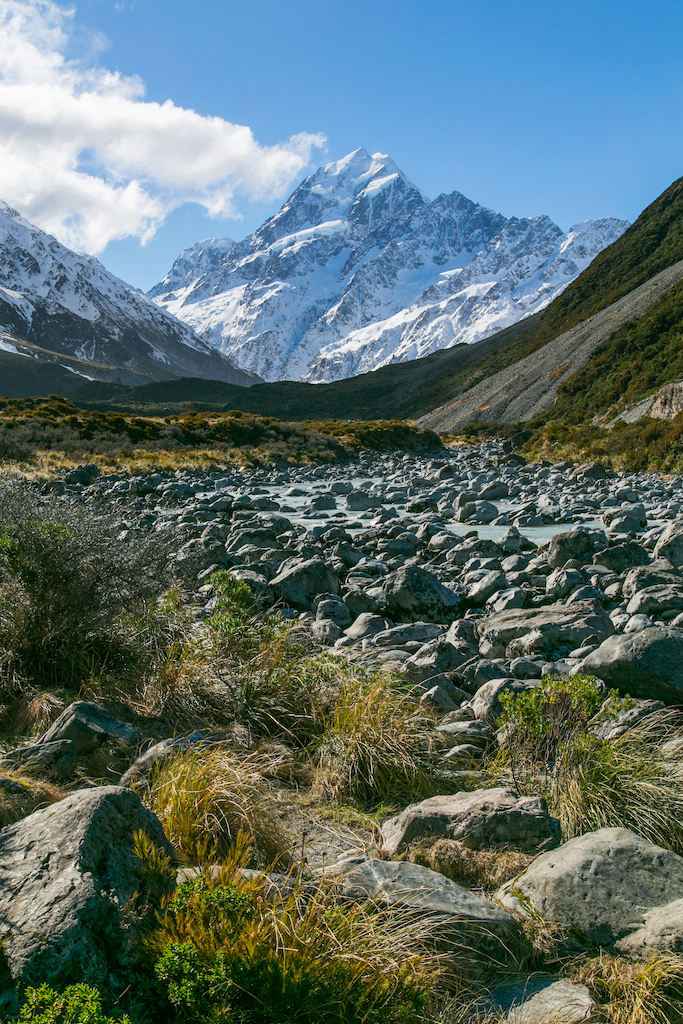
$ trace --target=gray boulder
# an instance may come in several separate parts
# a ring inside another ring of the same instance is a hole
[[[629,601],[626,610],[629,615],[642,615],[659,617],[663,612],[683,609],[683,583],[681,584],[661,584],[647,587],[637,591]]]
[[[657,585],[679,585],[683,584],[683,578],[679,572],[675,571],[670,563],[663,559],[659,559],[648,565],[636,567],[627,572],[623,584],[623,596],[629,600],[638,591]]]
[[[396,622],[411,622],[417,619],[426,619],[430,621],[449,623],[456,618],[462,600],[457,594],[440,583],[438,579],[428,571],[417,566],[412,565],[403,567],[386,577],[382,585],[382,599],[385,612]]]
[[[335,573],[331,571],[323,560],[319,558],[311,558],[281,572],[269,582],[275,594],[287,604],[302,610],[309,610],[314,597],[323,593],[335,595],[339,592],[339,582]]]
[[[157,818],[144,808],[132,790],[109,786],[80,790],[60,802],[32,814],[0,831],[0,937],[10,976],[6,981],[2,995],[5,1006],[12,1006],[15,984],[36,986],[46,982],[58,988],[77,981],[120,991],[131,981],[130,970],[136,963],[120,909],[136,894],[145,895],[145,874],[133,850],[133,835],[142,829],[163,852],[174,854]]]
[[[495,788],[458,793],[452,796],[437,796],[410,806],[382,826],[383,851],[392,857],[407,847],[414,839],[425,836],[443,837],[459,841],[465,846],[474,850],[509,845],[528,850],[535,849],[544,844],[556,843],[559,837],[559,824],[550,815],[545,800],[539,797],[520,797],[511,789]]]
[[[582,671],[599,677],[609,686],[635,697],[643,697],[673,703],[683,703],[683,630],[675,627],[658,627],[654,626],[634,633],[611,636],[585,658],[582,664]]]
[[[683,524],[680,520],[672,522],[668,525],[662,534],[657,543],[654,550],[654,556],[656,559],[663,558],[667,560],[676,568],[683,568]]]
[[[548,548],[547,561],[551,568],[561,568],[568,560],[577,560],[582,564],[590,562],[595,551],[607,546],[607,539],[603,531],[589,529],[585,527],[575,527],[565,533],[556,534],[551,540]]]
[[[226,567],[233,564],[223,542],[208,538],[195,538],[186,542],[175,555],[176,564],[191,575],[195,575],[214,565]]]
[[[205,735],[205,731],[200,731],[188,737],[171,737],[154,744],[136,758],[118,782],[120,786],[130,786],[132,782],[145,777],[158,765],[162,765],[177,753],[181,753],[202,742]]]
[[[539,637],[533,649],[540,653],[551,652],[563,648],[568,651],[581,647],[589,637],[595,636],[599,642],[614,633],[614,627],[607,613],[596,603],[589,601],[577,601],[570,605],[556,604],[534,609],[522,609],[507,611],[483,620],[479,625],[480,653],[487,658],[504,657],[511,643],[534,631],[538,631]],[[510,650],[506,656],[514,658],[531,650]]]
[[[534,860],[524,873],[502,888],[497,895],[503,905],[526,916],[533,914],[571,931],[583,944],[610,947],[643,927],[644,916],[649,911],[683,899],[683,858],[652,843],[625,829],[607,828],[572,839],[557,849],[543,854]]]
[[[532,688],[537,684],[530,680],[525,680],[509,677],[491,679],[480,687],[474,697],[470,700],[469,705],[476,719],[487,722],[491,727],[496,728],[504,710],[499,697],[504,693],[511,693],[516,694],[524,692]]]
[[[60,740],[72,740],[79,754],[88,753],[100,746],[110,738],[131,745],[139,741],[140,735],[137,729],[118,720],[104,709],[93,703],[78,700],[67,707],[42,737],[41,744],[45,744]]]
[[[429,915],[433,920],[434,929],[467,938],[472,944],[489,945],[494,935],[504,940],[515,934],[517,929],[515,919],[506,911],[461,887],[446,877],[423,866],[404,862],[394,862],[361,857],[339,861],[330,874],[338,876],[341,893],[351,898],[364,900],[369,898],[386,906],[404,910],[412,914]]]
[[[560,1024],[575,1024],[592,1019],[593,1013],[596,1007],[589,990],[585,985],[571,983],[565,979],[541,978],[533,977],[517,984],[498,989],[491,994],[490,1003],[494,1010],[506,1015],[506,1020],[512,1024],[549,1024],[553,1022]]]
[[[7,752],[0,759],[0,769],[6,769],[20,771],[29,771],[36,770],[53,774],[65,779],[71,777],[77,765],[77,752],[76,745],[69,739],[58,739],[53,741],[39,743],[14,749]]]

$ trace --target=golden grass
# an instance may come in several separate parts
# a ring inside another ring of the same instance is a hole
[[[422,865],[444,875],[466,888],[476,888],[488,893],[494,892],[506,882],[522,873],[530,864],[535,856],[512,850],[471,850],[458,841],[443,838],[435,839],[427,839],[416,840],[399,859]]]
[[[59,801],[68,795],[66,791],[57,786],[14,771],[1,771],[0,776],[0,829],[13,824],[36,811]]]
[[[289,839],[277,818],[268,805],[267,787],[264,780],[264,772],[270,760],[259,754],[238,754],[222,747],[189,749],[158,763],[147,777],[135,783],[135,788],[142,801],[159,819],[167,836],[183,859],[192,864],[210,851],[216,857],[227,857],[240,831],[250,838],[256,863],[266,865],[285,859],[289,848]]]
[[[608,1024],[678,1024],[683,1018],[683,956],[667,953],[657,953],[644,960],[627,960],[602,951],[598,956],[579,961],[566,970],[569,980],[587,985],[600,1007],[601,1018]]]

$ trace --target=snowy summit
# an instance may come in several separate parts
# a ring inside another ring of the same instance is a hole
[[[475,203],[456,191],[430,201],[387,156],[359,149],[342,159],[323,166],[297,188],[278,213],[245,240],[207,239],[182,253],[165,279],[148,294],[236,364],[268,380],[295,379],[316,382],[336,380],[488,336],[545,307],[629,226],[626,221],[607,218],[580,223],[565,233],[546,216],[509,219]]]

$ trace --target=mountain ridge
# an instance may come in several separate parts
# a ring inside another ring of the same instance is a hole
[[[94,257],[74,253],[52,236],[28,222],[18,212],[0,200],[0,353],[57,363],[66,362],[74,374],[97,377],[132,384],[189,375],[214,378],[247,386],[259,379],[235,367],[229,360],[209,347],[191,329],[154,304],[145,295],[114,276]]]

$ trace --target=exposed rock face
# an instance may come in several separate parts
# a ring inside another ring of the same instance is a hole
[[[683,381],[678,381],[665,385],[657,394],[649,413],[650,417],[656,419],[665,419],[670,420],[675,418],[683,409]]]
[[[550,817],[545,799],[534,797],[520,797],[510,789],[498,788],[431,798],[409,807],[382,825],[383,851],[393,857],[415,839],[425,836],[436,836],[457,840],[467,847],[475,850],[504,845],[533,849],[545,843],[553,843],[558,839],[559,825]]]
[[[526,914],[531,910],[546,920],[570,930],[586,944],[611,947],[637,932],[638,938],[633,940],[640,948],[644,948],[650,930],[654,935],[661,926],[663,917],[647,919],[648,912],[668,913],[672,924],[680,919],[680,910],[667,907],[683,900],[683,858],[652,843],[625,829],[607,828],[573,839],[557,849],[539,856],[523,874],[500,890],[498,896],[505,906]]]
[[[10,977],[4,979],[4,1005],[12,1002],[14,982],[34,986],[46,982],[58,988],[70,983],[85,982],[99,987],[119,983],[123,989],[128,970],[136,961],[123,926],[120,908],[145,886],[141,865],[133,852],[133,834],[142,829],[162,851],[173,852],[156,817],[144,808],[132,791],[115,786],[80,790],[63,800],[0,831],[0,932]]]

